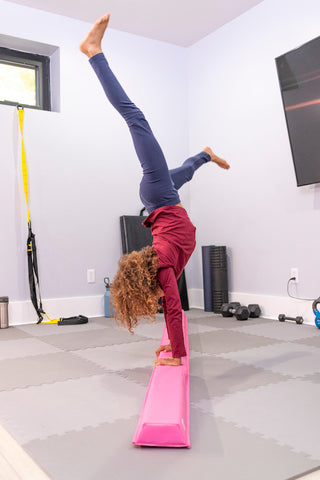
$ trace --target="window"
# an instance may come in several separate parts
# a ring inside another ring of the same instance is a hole
[[[0,48],[0,103],[10,105],[18,105],[45,110],[51,110],[50,93],[50,58],[46,56],[23,52],[6,48]]]

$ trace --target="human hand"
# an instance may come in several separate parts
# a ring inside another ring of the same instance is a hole
[[[165,358],[158,358],[155,362],[155,367],[157,367],[161,365],[176,366],[180,366],[181,364],[181,359],[180,357],[178,358],[169,357]]]
[[[157,349],[155,353],[156,353],[157,359],[159,356],[161,351],[169,352],[172,351],[171,348],[171,344],[167,344],[169,345],[162,345]]]

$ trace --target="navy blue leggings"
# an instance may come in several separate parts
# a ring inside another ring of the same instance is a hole
[[[129,128],[137,155],[143,170],[143,177],[140,184],[140,198],[149,213],[158,208],[164,206],[175,205],[180,203],[178,189],[185,183],[191,180],[195,171],[202,165],[210,160],[210,155],[203,151],[196,155],[187,159],[180,167],[169,171],[166,161],[160,146],[155,138],[149,125],[143,114],[128,97],[111,70],[103,53],[99,53],[89,60],[102,86],[109,101],[125,120]]]

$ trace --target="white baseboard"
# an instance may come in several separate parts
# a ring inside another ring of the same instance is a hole
[[[104,316],[104,295],[98,296],[74,297],[65,298],[47,299],[42,301],[43,307],[47,314],[52,319],[80,315],[84,315],[90,317]],[[31,301],[9,302],[9,326],[37,323],[38,318]]]
[[[281,297],[266,295],[229,292],[229,301],[238,301],[243,305],[247,305],[251,303],[258,303],[262,311],[262,316],[272,319],[277,319],[280,312],[292,317],[301,316],[304,318],[304,323],[314,325],[314,315],[312,311],[312,301],[295,300],[289,297]],[[81,314],[90,317],[104,316],[104,296],[97,296],[75,297],[42,300],[44,309],[51,319],[57,318],[73,316]],[[9,325],[13,326],[17,325],[37,323],[37,316],[30,301],[18,301],[16,302],[9,302]],[[189,304],[190,308],[204,308],[203,289],[188,289]]]
[[[244,305],[256,303],[260,305],[263,317],[273,319],[278,319],[278,316],[281,312],[287,316],[293,317],[302,316],[305,324],[315,325],[315,317],[312,310],[312,302],[310,301],[296,300],[289,297],[280,297],[268,295],[252,294],[233,292],[229,292],[229,302],[237,301]],[[197,308],[204,309],[204,298],[202,289],[188,289],[189,302],[190,308]]]

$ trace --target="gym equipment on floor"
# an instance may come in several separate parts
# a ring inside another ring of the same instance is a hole
[[[298,324],[302,324],[303,322],[304,321],[302,316],[298,316],[294,318],[293,317],[289,317],[284,314],[279,314],[278,319],[279,321],[284,322],[286,320],[293,321],[297,323]]]
[[[252,318],[259,318],[261,314],[261,309],[259,305],[257,304],[249,304],[248,307],[249,313],[249,317]]]
[[[314,300],[313,305],[312,303],[312,308],[313,312],[315,315],[315,324],[320,330],[320,311],[318,310],[318,306],[320,303],[320,296],[318,299]]]
[[[88,318],[81,315],[72,317],[51,319],[43,309],[40,290],[36,244],[35,240],[35,236],[32,230],[29,206],[29,191],[28,182],[27,163],[23,135],[24,108],[19,105],[17,106],[20,131],[21,135],[21,160],[23,183],[25,197],[27,209],[28,227],[27,249],[28,267],[28,274],[30,294],[30,299],[38,317],[37,324],[47,324],[70,325],[82,324],[88,322]],[[44,315],[50,321],[43,322]]]
[[[106,289],[104,295],[104,316],[108,318],[113,317],[114,317],[114,311],[111,299],[110,289],[111,285],[109,277],[105,277],[104,280],[105,287]]]
[[[0,297],[0,329],[7,328],[9,327],[9,312],[8,314],[9,306],[9,297],[7,296],[2,296],[4,297]]]
[[[60,318],[60,319],[57,323],[58,326],[65,325],[73,325],[84,324],[88,323],[88,317],[81,315],[79,315],[77,316],[68,317],[64,318]]]
[[[132,442],[133,444],[147,446],[170,447],[186,447],[190,448],[190,429],[189,425],[190,421],[189,374],[189,356],[188,333],[187,318],[182,310],[182,320],[185,345],[187,356],[181,358],[181,366],[162,366],[154,367],[138,423]],[[161,342],[161,346],[169,343],[167,331],[165,326]],[[171,357],[171,352],[160,352],[160,358]]]
[[[250,317],[251,318],[257,318],[260,316],[261,312],[260,306],[257,304],[251,304],[247,306],[241,306],[239,302],[232,302],[230,303],[226,303],[222,305],[221,312],[223,317],[232,317],[233,315],[239,320],[246,320]]]
[[[230,317],[234,316],[239,320],[247,320],[249,317],[249,311],[246,306],[241,306],[239,302],[234,302],[230,303],[226,303],[222,305],[221,312],[223,317]]]
[[[25,197],[27,209],[28,225],[27,251],[28,267],[28,274],[30,294],[30,299],[38,317],[37,323],[41,323],[45,314],[42,305],[40,290],[37,257],[37,251],[35,239],[35,236],[32,230],[29,206],[29,195],[28,178],[26,156],[24,144],[23,133],[24,107],[18,106],[18,114],[21,137],[21,160],[23,183]]]
[[[77,315],[79,316],[66,317],[62,317],[58,319],[55,319],[44,322],[42,320],[41,325],[53,324],[57,324],[58,326],[71,325],[75,325],[84,324],[88,323],[88,317],[81,315]],[[47,315],[46,316],[49,318]]]
[[[120,216],[120,224],[122,244],[122,250],[123,254],[130,253],[135,250],[138,251],[147,246],[152,246],[153,238],[151,233],[151,229],[142,225],[142,221],[146,218],[142,215],[136,216],[126,216]],[[183,310],[189,310],[189,306],[185,271],[183,271],[177,282],[181,303]],[[144,209],[142,209],[140,213],[142,213]]]
[[[228,282],[227,259],[226,246],[217,246],[211,245],[209,246],[202,246],[203,283],[204,287],[204,307],[205,311],[212,311],[219,314],[221,311],[222,304],[228,302]]]
[[[122,246],[122,253],[125,254],[130,253],[133,251],[139,251],[144,247],[152,245],[152,238],[151,229],[143,226],[142,223],[145,217],[141,216],[132,216],[126,215],[120,217],[120,223]]]
[[[210,250],[212,246],[202,246],[202,261],[203,281],[204,303],[204,310],[208,312],[213,312],[212,289],[210,258]]]

